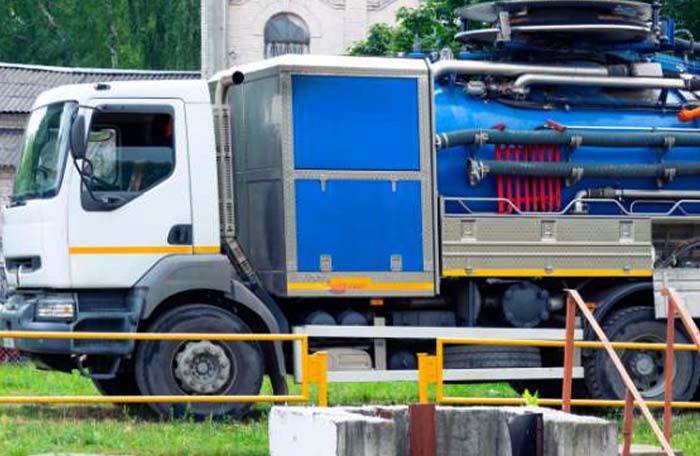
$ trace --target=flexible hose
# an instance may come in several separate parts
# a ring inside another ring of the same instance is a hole
[[[535,177],[552,177],[578,180],[585,177],[590,178],[654,178],[672,181],[675,177],[700,176],[700,162],[669,162],[657,164],[572,163],[538,162],[522,162],[469,159],[468,164],[468,175],[472,184],[476,184],[489,175],[501,175]]]
[[[590,131],[575,131],[567,130],[563,131],[547,130],[534,131],[524,130],[470,129],[438,134],[437,139],[437,146],[441,149],[463,145],[486,144],[546,145],[609,147],[700,147],[700,134],[687,132],[639,132],[630,133]]]

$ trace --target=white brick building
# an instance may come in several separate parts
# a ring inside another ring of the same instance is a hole
[[[202,70],[205,75],[210,75],[220,69],[261,59],[281,52],[307,52],[319,54],[343,54],[356,42],[363,39],[369,26],[377,22],[394,23],[396,11],[401,7],[417,7],[422,0],[202,0]]]

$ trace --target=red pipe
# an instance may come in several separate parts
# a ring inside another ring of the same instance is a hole
[[[554,211],[555,202],[554,183],[554,178],[551,177],[547,179],[548,187],[548,209],[550,212]],[[554,150],[553,146],[547,146],[547,161],[552,163],[553,159],[553,154]]]
[[[512,203],[512,181],[513,179],[511,175],[507,176],[506,192],[508,203]],[[506,145],[506,160],[511,162],[511,152],[515,147],[511,145]],[[511,204],[506,204],[506,213],[512,213],[512,208]]]
[[[545,212],[547,209],[546,204],[548,197],[546,192],[545,177],[539,177],[540,185],[540,208],[541,212]],[[546,145],[539,145],[539,159],[540,163],[545,161],[545,151]]]
[[[503,176],[499,175],[497,178],[497,184],[498,206],[498,213],[503,214],[504,204],[502,200],[503,196]],[[501,158],[501,145],[496,144],[495,147],[495,160],[500,162]]]
[[[562,205],[562,179],[557,177],[556,182],[556,209],[561,211]],[[560,145],[555,145],[555,162],[561,162],[561,149]]]
[[[530,177],[524,177],[524,191],[525,207],[525,211],[530,212],[530,202],[531,204],[530,195]],[[526,144],[523,148],[523,161],[527,162],[529,159],[530,146]]]
[[[515,204],[519,211],[522,209],[521,204],[522,203],[521,198],[521,177],[517,175],[515,183],[515,197],[516,199]],[[518,145],[515,149],[515,156],[514,161],[520,161],[520,154],[522,146]]]
[[[532,187],[532,207],[534,212],[538,211],[539,194],[538,185],[538,177],[531,177]],[[537,152],[538,146],[533,146],[531,153],[531,161],[537,161]]]

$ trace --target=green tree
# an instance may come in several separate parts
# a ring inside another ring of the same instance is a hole
[[[457,50],[460,45],[454,41],[454,36],[459,29],[455,20],[454,11],[458,8],[473,3],[479,3],[475,0],[428,0],[417,8],[401,8],[396,12],[396,25],[377,24],[371,25],[366,39],[355,44],[349,51],[351,55],[384,55],[402,52],[410,52],[417,45],[422,49],[438,50],[447,47]]]
[[[677,22],[677,28],[687,28],[693,35],[696,41],[700,41],[700,2],[696,0],[664,0],[664,13],[675,18]]]
[[[10,62],[71,66],[118,68],[171,69],[196,70],[200,65],[200,27],[199,22],[200,0],[0,0],[0,61]]]

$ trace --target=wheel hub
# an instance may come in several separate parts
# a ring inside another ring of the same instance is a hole
[[[231,377],[231,363],[223,347],[207,341],[191,342],[184,344],[176,357],[176,364],[174,373],[183,388],[189,392],[200,394],[212,394],[220,391],[229,381]]]
[[[629,352],[623,361],[630,373],[630,375],[644,397],[653,397],[663,391],[664,385],[664,358],[656,352]]]
[[[653,359],[648,354],[644,353],[639,353],[633,361],[633,367],[636,372],[640,375],[645,376],[652,375],[655,371],[655,364]]]

